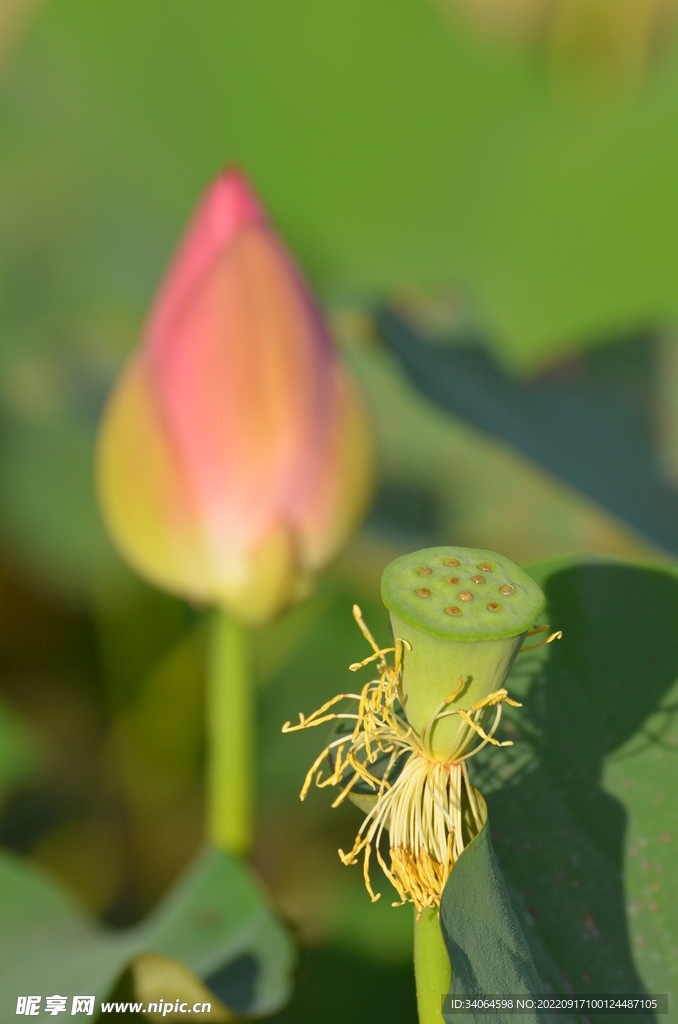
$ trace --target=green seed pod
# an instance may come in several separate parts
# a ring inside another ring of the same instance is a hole
[[[409,724],[420,734],[450,696],[449,709],[469,710],[502,688],[528,630],[534,625],[546,602],[542,591],[526,572],[504,556],[485,550],[444,546],[424,549],[398,558],[389,564],[382,575],[382,599],[390,613],[394,637],[408,642],[403,661],[402,686],[403,707]],[[454,750],[459,724],[459,716],[437,718],[429,738],[432,755],[444,759]]]
[[[507,558],[478,549],[436,547],[406,555],[389,564],[382,577],[382,598],[391,615],[396,647],[381,649],[364,621],[359,606],[353,605],[353,615],[373,654],[349,666],[355,672],[373,665],[376,672],[357,693],[340,693],[295,725],[286,721],[282,732],[305,730],[333,721],[333,733],[307,773],[300,795],[303,801],[311,785],[342,787],[332,806],[352,798],[366,815],[350,851],[338,850],[343,864],[354,864],[362,857],[365,885],[372,901],[379,899],[370,882],[370,856],[374,856],[403,903],[413,902],[418,914],[439,906],[443,891],[456,861],[487,821],[487,809],[481,795],[471,783],[467,762],[489,743],[502,748],[512,742],[495,739],[504,702],[519,707],[503,686],[524,637],[549,629],[545,625],[533,626],[546,601],[540,589],[527,574]],[[385,861],[380,843],[388,832],[390,865]],[[541,642],[548,643],[562,635],[558,630]],[[342,710],[349,701],[354,710]],[[386,657],[393,652],[393,665]]]

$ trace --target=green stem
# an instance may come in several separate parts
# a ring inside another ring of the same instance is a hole
[[[208,774],[207,783],[208,795],[207,828],[209,841],[220,850],[240,856],[247,854],[251,847],[253,811],[254,701],[251,673],[250,639],[248,630],[223,610],[217,610],[211,624],[207,697]]]
[[[448,993],[451,980],[451,967],[441,930],[437,909],[424,909],[418,921],[415,914],[414,937],[414,963],[419,1024],[442,1024],[442,997]]]

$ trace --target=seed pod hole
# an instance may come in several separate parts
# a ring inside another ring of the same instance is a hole
[[[463,613],[459,607],[455,606],[450,606],[445,609],[445,611],[448,615],[455,616],[461,616]]]
[[[506,596],[512,595],[515,591],[515,587],[512,585],[507,583],[500,587],[500,593]]]
[[[439,546],[419,550],[395,559],[386,569],[382,578],[382,597],[390,613],[395,635],[420,643],[422,638],[416,630],[431,637],[434,643],[449,641],[453,644],[451,652],[456,654],[458,642],[493,641],[516,641],[520,634],[529,631],[544,607],[544,596],[540,588],[519,566],[493,551],[461,547]],[[415,659],[408,658],[409,669],[416,668]],[[502,585],[511,587],[509,595],[501,591]],[[489,602],[498,606],[488,611]]]
[[[490,612],[494,612],[501,611],[502,606],[499,604],[494,602],[490,602],[487,606],[488,610],[492,611]]]

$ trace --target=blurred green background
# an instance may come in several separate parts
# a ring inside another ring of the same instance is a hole
[[[671,4],[507,3],[498,22],[489,3],[396,0],[163,1],[4,0],[0,23],[0,841],[69,887],[90,912],[115,929],[136,922],[155,905],[203,843],[205,615],[135,580],[108,545],[97,511],[92,478],[93,441],[103,401],[138,334],[156,285],[194,204],[209,179],[226,163],[243,166],[325,304],[338,341],[365,387],[379,443],[380,479],[372,516],[311,601],[256,635],[259,729],[256,868],[302,947],[297,993],[280,1021],[317,1019],[318,999],[327,1000],[326,1019],[414,1021],[411,914],[368,901],[359,872],[342,868],[335,850],[353,836],[359,812],[347,805],[332,813],[322,793],[299,805],[298,790],[319,743],[315,735],[280,736],[281,724],[347,687],[347,665],[366,654],[350,613],[355,600],[381,642],[390,637],[378,582],[389,559],[430,542],[472,545],[500,551],[522,564],[567,557],[535,572],[587,572],[578,551],[665,566],[631,569],[547,591],[554,628],[572,616],[571,686],[556,662],[514,686],[542,696],[505,726],[519,737],[505,772],[490,759],[478,768],[497,814],[497,844],[521,918],[536,934],[555,987],[614,986],[608,962],[623,963],[623,985],[676,992],[678,897],[675,863],[677,761],[674,569],[678,532],[678,64]],[[550,687],[579,703],[570,742],[538,723]],[[605,748],[582,723],[619,705],[636,709]],[[539,456],[546,394],[567,398],[549,461]],[[511,390],[534,415],[518,438],[513,407],[493,420],[491,406]],[[586,787],[599,794],[616,807],[607,833],[581,804]],[[570,801],[567,759],[581,760],[581,746],[597,751]],[[667,669],[638,705],[653,656]],[[539,875],[557,849],[567,851],[562,876]],[[593,908],[603,878],[610,884],[609,921]],[[451,400],[455,384],[469,396],[476,417]],[[394,345],[393,317],[409,331],[406,349]],[[646,478],[628,511],[618,495]],[[526,811],[510,809],[524,773]],[[426,385],[428,358],[443,390]],[[634,634],[633,658],[614,654]],[[576,619],[585,604],[589,633]],[[553,903],[560,882],[568,899]]]

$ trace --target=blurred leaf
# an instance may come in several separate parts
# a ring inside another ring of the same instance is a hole
[[[571,102],[551,89],[528,54],[502,54],[441,21],[422,0],[347,0],[329,7],[298,0],[265,10],[246,1],[202,4],[197,12],[171,1],[164,7],[161,27],[154,9],[125,0],[114,5],[89,5],[80,0],[54,0],[41,15],[13,64],[2,102],[4,149],[2,232],[5,250],[21,253],[25,267],[46,264],[45,281],[69,305],[101,292],[144,308],[175,239],[206,180],[226,161],[247,167],[285,234],[326,292],[385,290],[413,281],[426,286],[457,282],[474,298],[506,358],[526,366],[587,344],[600,330],[670,316],[678,307],[677,209],[673,184],[678,153],[678,62],[675,47],[638,93],[606,99],[585,93]]]
[[[293,955],[288,935],[269,910],[248,871],[240,863],[214,850],[207,850],[146,921],[129,930],[104,932],[74,907],[64,892],[43,876],[6,852],[0,861],[0,939],[3,980],[1,1002],[3,1015],[14,1015],[17,996],[28,991],[96,994],[104,998],[130,961],[142,953],[154,953],[179,961],[204,980],[221,1000],[235,1009],[252,1015],[270,1013],[283,1004],[289,996]]]
[[[440,909],[440,923],[452,968],[450,996],[466,996],[472,999],[493,994],[540,994],[543,989],[528,945],[515,914],[493,850],[488,821],[457,861],[443,892]],[[510,1014],[497,1013],[492,1016],[501,1024],[510,1024]],[[530,1021],[546,1019],[546,1014],[526,1013],[524,1019]],[[481,1019],[484,1014],[463,1014],[461,1020]]]
[[[353,562],[355,576],[368,576],[377,584],[387,561],[408,550],[431,543],[451,543],[488,548],[505,553],[519,563],[565,551],[588,550],[633,557],[656,557],[657,549],[582,494],[548,474],[516,450],[440,409],[414,388],[394,357],[383,346],[373,345],[346,347],[346,352],[370,399],[380,450],[383,482],[389,487],[384,500],[376,502],[384,532],[387,511],[390,522],[380,552],[374,536],[356,550]],[[406,489],[417,489],[421,494],[414,529],[400,530],[402,511],[397,505]]]
[[[390,311],[384,310],[379,319],[381,331],[420,390],[443,408],[522,451],[555,476],[567,481],[643,534],[659,547],[678,555],[678,492],[666,483],[659,474],[649,442],[621,404],[614,390],[615,380],[610,372],[596,385],[585,378],[585,366],[576,367],[584,381],[550,380],[525,383],[504,373],[483,348],[462,338],[457,346],[431,345]],[[622,361],[629,361],[629,350],[617,345],[615,358],[617,377]],[[636,356],[631,365],[637,374],[639,360]],[[649,338],[644,346],[649,363]]]
[[[676,991],[678,954],[673,937],[678,926],[678,865],[672,848],[678,811],[678,733],[675,722],[678,687],[678,571],[673,565],[655,566],[571,556],[531,567],[547,596],[545,619],[564,632],[562,642],[520,658],[508,681],[509,692],[523,701],[523,707],[507,716],[506,734],[515,740],[515,747],[489,755],[470,768],[474,782],[486,795],[502,870],[522,900],[521,915],[528,939],[532,931],[560,972],[559,985],[574,991],[631,993]]]

